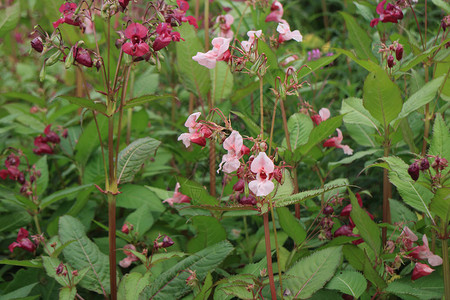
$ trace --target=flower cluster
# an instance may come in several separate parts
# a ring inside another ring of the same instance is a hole
[[[190,115],[186,121],[184,125],[189,129],[189,133],[183,133],[178,137],[178,141],[182,141],[186,148],[189,147],[191,142],[197,144],[201,146],[206,146],[206,139],[210,137],[212,133],[208,126],[204,124],[196,121],[202,113],[197,112]]]
[[[396,65],[396,61],[394,60],[401,61],[403,57],[404,49],[402,45],[396,41],[394,43],[389,46],[384,45],[386,44],[381,44],[381,49],[377,52],[382,53],[383,57],[383,60],[386,60],[388,68],[392,68]],[[394,58],[395,55],[395,60]]]
[[[408,168],[408,173],[413,180],[416,181],[418,180],[421,172],[428,175],[426,178],[431,181],[431,189],[434,190],[441,186],[442,182],[445,181],[446,176],[443,171],[448,167],[448,161],[444,158],[443,158],[438,155],[428,155],[420,159],[416,159]],[[434,160],[431,166],[429,160],[430,158]]]
[[[55,132],[51,130],[51,124],[44,129],[44,136],[40,135],[34,139],[34,144],[36,148],[33,149],[33,152],[38,155],[49,154],[54,154],[54,150],[56,145],[60,143],[60,139],[59,135]],[[67,131],[63,131],[63,137],[66,138],[67,136]]]
[[[389,3],[387,5],[385,9],[386,0],[384,0],[378,4],[376,10],[376,11],[379,15],[379,18],[375,18],[371,20],[370,25],[372,27],[376,26],[380,21],[384,23],[398,23],[398,19],[399,20],[403,19],[403,15],[402,11],[398,5]]]

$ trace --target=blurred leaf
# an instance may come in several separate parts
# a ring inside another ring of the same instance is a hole
[[[293,239],[296,245],[300,245],[304,241],[306,237],[306,231],[303,227],[299,222],[299,220],[294,217],[287,207],[277,207],[276,211],[278,215],[278,219],[281,227],[282,227],[283,231],[287,233],[289,237]]]
[[[200,300],[209,299],[209,295],[210,295],[213,289],[212,285],[213,283],[213,279],[210,272],[209,274],[207,275],[200,291],[195,297],[194,300]]]
[[[36,105],[41,106],[45,106],[45,100],[36,96],[27,93],[13,92],[10,92],[6,93],[2,93],[1,95],[7,98],[13,99],[17,99],[24,100]]]
[[[68,101],[73,104],[74,104],[83,108],[89,109],[103,114],[106,115],[106,105],[103,103],[96,103],[92,100],[78,97],[68,96],[61,96],[58,98],[61,98]]]
[[[0,265],[6,265],[19,266],[31,268],[42,268],[43,266],[41,261],[37,259],[32,259],[34,260],[0,260]]]
[[[378,64],[370,60],[365,60],[357,58],[352,52],[344,49],[337,48],[334,50],[338,53],[341,53],[345,55],[353,61],[364,68],[368,71],[370,72],[374,72],[379,68]]]
[[[442,220],[442,222],[447,222],[450,218],[450,188],[448,187],[442,187],[438,189],[437,190],[431,202],[430,209],[433,213],[439,216]]]
[[[3,295],[1,295],[1,299],[4,300],[22,299],[22,300],[30,294],[32,290],[38,283],[38,282],[27,285],[24,285],[23,287],[16,290],[7,294]]]
[[[316,60],[307,62],[307,67],[302,68],[298,74],[298,79],[301,79],[312,73],[313,73],[322,68],[328,65],[338,58],[341,54],[340,53],[329,56],[325,56],[320,58]]]
[[[59,300],[71,300],[75,299],[77,292],[77,291],[76,287],[62,287],[59,294]]]
[[[363,294],[367,287],[367,282],[365,278],[361,273],[354,271],[342,271],[335,275],[330,281],[325,288],[338,290],[343,293],[350,295],[357,299]]]
[[[294,150],[298,147],[307,143],[311,132],[313,129],[313,122],[309,116],[301,113],[296,113],[290,116],[287,124],[290,137],[290,142],[292,150]],[[286,139],[283,140],[283,145],[286,145]]]
[[[397,223],[401,223],[401,222],[405,223],[410,222],[416,222],[417,218],[416,214],[407,207],[401,202],[393,199],[389,199],[391,212],[392,224]]]
[[[93,151],[99,147],[99,138],[98,134],[95,120],[92,120],[83,130],[82,134],[81,134],[75,147],[75,159],[80,165],[84,167],[88,161]],[[101,115],[97,115],[97,120],[100,134],[104,137],[107,133],[108,123],[107,118]]]
[[[444,289],[442,277],[435,277],[434,280],[428,280],[433,278],[430,276],[426,276],[413,281],[408,278],[407,280],[398,280],[391,282],[385,290],[388,293],[399,297],[403,299],[414,299],[423,300],[440,299],[444,293]],[[424,281],[424,284],[420,284],[420,281]]]
[[[437,114],[434,122],[433,131],[433,135],[431,141],[430,147],[427,155],[438,155],[450,161],[450,134],[449,129],[446,124],[441,114]]]
[[[195,237],[188,242],[187,248],[190,253],[194,253],[203,249],[207,247],[215,244],[226,239],[227,235],[226,231],[216,218],[209,216],[193,216],[192,219],[192,224],[196,229],[197,233]]]
[[[40,209],[43,209],[52,204],[60,200],[71,197],[75,196],[79,191],[84,190],[89,187],[93,185],[89,184],[88,184],[86,185],[76,186],[60,190],[46,197],[41,200],[39,205]]]
[[[128,109],[137,106],[144,105],[144,104],[159,100],[169,100],[173,98],[173,95],[146,95],[140,97],[134,98],[127,101],[124,105],[123,109]]]
[[[278,184],[276,189],[275,190],[276,194],[273,196],[273,201],[277,201],[277,199],[281,199],[290,196],[294,191],[294,187],[293,180],[288,169],[286,167],[283,171],[282,184]]]
[[[449,3],[442,0],[432,0],[433,4],[434,4],[440,8],[445,11],[446,14],[450,14],[450,7]]]
[[[141,237],[151,228],[155,221],[152,215],[152,210],[150,206],[148,205],[142,205],[142,206],[131,213],[126,217],[126,221],[133,225],[134,227],[134,232],[137,233],[137,237],[139,238]]]
[[[348,38],[355,49],[357,55],[360,59],[365,60],[370,60],[374,62],[378,62],[378,59],[374,55],[371,50],[372,41],[366,31],[361,28],[355,20],[353,16],[341,11],[340,13],[343,17],[346,23],[346,27],[349,33],[349,37]]]
[[[235,88],[234,91],[233,95],[231,97],[231,101],[234,103],[236,103],[244,99],[255,91],[258,90],[259,86],[259,82],[258,81],[254,81],[242,88],[238,89]]]
[[[130,144],[124,149],[119,153],[117,165],[117,177],[119,183],[124,183],[132,181],[136,173],[140,170],[142,166],[145,162],[150,156],[154,155],[161,142],[149,137],[145,137],[136,140]]]
[[[24,210],[20,210],[22,211],[18,211],[10,212],[6,214],[2,214],[1,218],[0,219],[0,232],[7,231],[12,231],[22,226],[24,226],[28,224],[32,221],[32,219],[29,213]]]
[[[371,155],[378,151],[378,149],[372,149],[370,150],[362,151],[355,153],[351,156],[345,158],[341,160],[336,162],[332,162],[328,163],[328,167],[331,169],[345,164],[349,164],[361,158],[366,156]]]
[[[211,90],[211,94],[213,101],[218,101],[223,99],[227,99],[231,94],[233,90],[233,76],[227,63],[222,61],[218,61],[214,69],[209,70],[212,85]]]
[[[48,166],[47,161],[47,156],[43,156],[35,163],[36,169],[36,170],[40,172],[40,176],[37,177],[36,182],[36,194],[39,195],[43,194],[47,188],[49,180]]]
[[[342,246],[337,247],[332,247],[322,250],[317,251],[311,255],[302,259],[289,269],[285,274],[287,278],[283,282],[284,286],[290,291],[292,296],[286,296],[286,299],[297,299],[301,298],[303,299],[308,298],[325,285],[333,276],[337,268],[342,263]]]
[[[11,31],[17,27],[20,17],[20,11],[21,13],[20,5],[20,1],[16,1],[15,3],[9,6],[6,6],[6,9],[4,9],[0,10],[0,38],[4,37],[7,33]]]
[[[121,280],[119,285],[118,294],[118,299],[128,300],[132,300],[139,299],[139,294],[143,291],[145,287],[149,285],[151,281],[151,277],[152,273],[148,271],[144,274],[133,272],[126,274]]]
[[[246,128],[249,132],[251,135],[256,136],[259,134],[260,134],[260,126],[256,124],[253,120],[244,114],[240,112],[236,111],[231,111],[231,112],[243,120],[246,126]]]

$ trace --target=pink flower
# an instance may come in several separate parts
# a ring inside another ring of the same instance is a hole
[[[173,204],[176,203],[190,203],[191,200],[192,199],[180,192],[179,193],[180,185],[177,181],[174,193],[172,197],[167,199],[163,201],[163,203],[167,203],[171,206],[173,207]]]
[[[271,6],[271,13],[266,17],[265,22],[271,22],[271,21],[280,23],[282,20],[283,13],[284,13],[282,4],[278,1],[274,1]]]
[[[280,64],[284,67],[290,63],[299,59],[300,58],[296,55],[292,55],[283,60]]]
[[[119,4],[121,7],[122,11],[126,9],[128,5],[130,0],[119,0]]]
[[[407,226],[404,226],[404,227],[401,234],[400,235],[403,245],[407,252],[408,251],[412,249],[413,249],[413,242],[415,242],[419,239],[418,238]]]
[[[169,45],[171,41],[175,41],[177,42],[181,40],[185,41],[184,40],[181,36],[179,32],[173,32],[171,27],[170,24],[166,23],[161,23],[156,27],[156,32],[158,35],[155,39],[153,45],[153,49],[154,51],[158,51]]]
[[[173,13],[167,15],[165,21],[173,26],[177,26],[181,24],[183,22],[187,22],[191,25],[198,29],[198,25],[196,20],[195,17],[191,16],[186,16],[186,13],[189,8],[189,4],[187,1],[181,0],[177,0],[177,4],[179,8],[180,9],[175,9],[174,8]]]
[[[318,114],[311,116],[312,121],[317,125],[318,125],[322,122],[328,119],[330,116],[331,115],[329,110],[327,108],[323,108],[321,109],[320,109]]]
[[[139,57],[144,55],[149,52],[149,45],[145,41],[148,31],[146,27],[141,24],[137,23],[131,23],[126,29],[124,33],[126,38],[131,40],[130,41],[122,45],[122,50],[126,53],[133,56]]]
[[[280,34],[278,39],[279,43],[293,39],[298,42],[302,42],[302,36],[299,31],[300,30],[296,30],[291,32],[289,24],[286,22],[280,22],[278,25],[277,30]]]
[[[243,143],[243,139],[241,135],[236,131],[232,131],[229,137],[226,138],[223,144],[224,149],[229,152],[223,156],[222,161],[219,166],[218,173],[222,169],[226,173],[231,173],[235,171],[239,168],[240,164],[239,159],[245,154],[245,149]]]
[[[260,152],[256,158],[252,161],[251,166],[251,171],[256,174],[256,180],[250,181],[249,186],[250,190],[257,196],[266,196],[272,192],[274,188],[274,184],[271,180],[271,176],[274,171],[274,164],[271,159],[267,156],[265,152]]]
[[[184,125],[189,129],[189,133],[183,133],[178,137],[178,141],[182,140],[187,149],[189,147],[191,142],[199,145],[203,147],[206,145],[206,138],[210,137],[212,133],[210,129],[206,126],[200,123],[196,122],[199,117],[201,113],[197,112],[190,115]]]
[[[414,280],[426,276],[430,274],[435,270],[429,267],[428,265],[420,263],[416,263],[415,267],[413,271],[411,279]]]
[[[439,256],[432,253],[429,248],[428,240],[426,236],[427,235],[423,235],[423,245],[421,246],[413,247],[414,251],[409,254],[411,257],[422,260],[427,259],[429,264],[433,266],[437,266],[442,264],[443,262],[442,258]]]
[[[233,36],[233,32],[231,29],[231,25],[233,24],[234,20],[233,16],[229,14],[225,14],[227,15],[222,15],[217,17],[216,19],[216,23],[218,23],[220,28],[219,37],[227,38],[231,39]]]
[[[124,254],[128,255],[124,259],[119,262],[119,265],[123,268],[128,268],[132,263],[132,262],[140,260],[131,252],[125,250],[131,250],[136,251],[136,250],[135,246],[131,244],[128,244],[123,247]]]
[[[53,27],[56,29],[59,25],[64,23],[75,26],[80,26],[80,22],[77,16],[74,15],[75,12],[77,8],[77,6],[75,3],[67,2],[60,6],[59,10],[63,15],[63,17],[62,17],[55,22],[53,22]]]
[[[36,249],[36,245],[28,238],[29,232],[24,228],[20,228],[16,241],[10,244],[9,247],[10,252],[14,252],[12,251],[17,247],[21,248],[29,252],[34,252]]]
[[[384,23],[390,22],[393,23],[398,23],[398,19],[399,20],[403,18],[403,14],[400,8],[396,5],[394,5],[390,3],[387,4],[386,9],[384,9],[384,5],[386,4],[386,0],[384,0],[378,4],[376,10],[376,11],[380,16],[379,18],[375,18],[371,20],[370,25],[372,27],[376,26],[379,22],[380,21]]]
[[[227,38],[219,37],[212,40],[213,49],[205,53],[198,52],[192,59],[198,62],[199,64],[211,69],[215,68],[217,61],[222,61],[227,59],[230,55],[227,55],[231,39]]]
[[[242,41],[241,44],[244,51],[249,52],[251,48],[254,43],[255,39],[255,37],[260,38],[261,34],[262,34],[262,30],[257,30],[259,31],[249,31],[247,32],[247,36],[249,37],[248,41]]]
[[[345,154],[350,155],[351,155],[353,154],[353,150],[347,145],[342,145],[341,143],[343,139],[343,137],[342,133],[340,129],[336,129],[337,133],[338,131],[338,135],[337,137],[333,137],[324,142],[323,146],[326,147],[334,147],[343,149]]]

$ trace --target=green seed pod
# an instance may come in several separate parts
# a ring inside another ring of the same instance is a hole
[[[42,82],[45,80],[46,71],[45,73],[45,67],[46,65],[44,60],[44,63],[41,69],[39,77],[41,83]]]
[[[58,62],[62,52],[59,50],[56,52],[47,59],[46,60],[46,65],[49,66],[50,66],[56,63],[57,62]]]
[[[70,51],[66,58],[65,63],[65,68],[68,69],[72,66],[74,61],[74,57],[73,53],[74,49],[77,49],[74,47],[73,46],[70,50]]]

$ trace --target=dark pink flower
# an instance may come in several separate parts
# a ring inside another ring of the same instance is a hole
[[[40,53],[43,51],[43,42],[41,38],[40,37],[36,37],[31,41],[31,45],[34,50]]]
[[[167,23],[161,23],[156,27],[156,32],[158,35],[155,39],[153,43],[153,49],[154,51],[158,51],[162,49],[170,44],[170,42],[175,41],[177,42],[181,40],[185,41],[184,40],[181,36],[179,32],[176,32],[172,31],[172,27]]]
[[[125,10],[127,7],[130,1],[131,0],[118,0],[119,2],[120,7],[121,5],[122,10]]]
[[[131,250],[136,251],[136,250],[135,246],[131,244],[128,244],[123,247],[124,254],[128,256],[119,262],[119,265],[123,268],[128,268],[132,263],[132,262],[140,260],[130,251],[125,251],[127,250]]]
[[[428,240],[426,236],[427,235],[423,235],[423,244],[422,246],[418,246],[413,248],[414,251],[409,254],[411,257],[422,260],[427,259],[429,264],[432,266],[436,266],[440,265],[444,262],[443,261],[441,257],[432,253],[429,248]]]
[[[181,185],[177,182],[174,193],[172,197],[167,199],[163,201],[163,203],[167,203],[171,206],[173,207],[173,204],[176,203],[190,203],[191,200],[192,199],[187,196],[179,192],[180,186]]]
[[[24,228],[20,228],[16,241],[9,245],[9,248],[10,252],[14,252],[12,251],[17,247],[18,247],[30,252],[34,252],[36,249],[36,245],[28,238],[29,232]]]
[[[42,136],[43,135],[40,135],[34,139],[34,145],[38,148],[34,148],[33,151],[34,153],[38,155],[49,154],[53,154],[54,152],[51,146],[47,144],[48,140],[47,138]]]
[[[187,127],[189,131],[188,133],[184,133],[179,136],[177,140],[182,141],[186,148],[189,147],[191,142],[199,145],[203,147],[206,145],[206,138],[210,137],[212,133],[210,129],[203,124],[196,122],[196,121],[202,113],[197,112],[190,115],[185,123],[185,127]]]
[[[59,10],[63,15],[63,17],[62,17],[55,22],[53,22],[53,27],[56,29],[59,25],[64,23],[75,26],[80,26],[80,22],[77,16],[74,15],[75,12],[78,6],[74,3],[66,2],[60,6]]]
[[[80,64],[87,67],[92,67],[93,65],[93,61],[89,52],[89,51],[83,48],[79,47],[77,47],[74,51],[74,53],[73,53],[75,61],[76,61]]]
[[[428,275],[435,271],[435,270],[428,266],[428,265],[420,263],[416,263],[415,267],[413,271],[411,279],[414,280]]]
[[[267,156],[265,152],[260,152],[256,158],[252,161],[251,166],[251,171],[256,174],[256,179],[250,182],[249,183],[249,189],[257,196],[266,196],[272,192],[274,188],[274,184],[271,180],[272,176],[271,176],[274,171],[274,164],[272,160]]]
[[[129,234],[130,230],[130,229],[127,223],[123,224],[123,225],[121,229],[121,232],[125,234]]]
[[[338,135],[337,137],[333,137],[324,142],[323,146],[326,147],[334,147],[343,149],[345,154],[350,155],[354,154],[353,153],[353,150],[347,145],[342,145],[343,136],[341,131],[340,129],[336,129],[337,133],[338,131]]]
[[[284,13],[282,4],[278,1],[274,1],[271,6],[271,13],[266,17],[265,22],[269,22],[273,21],[274,22],[278,22],[278,23],[282,21],[283,13]]]
[[[380,21],[384,23],[390,22],[393,23],[398,23],[398,19],[399,20],[403,18],[403,14],[400,8],[396,5],[394,5],[390,3],[387,4],[386,9],[384,9],[385,3],[386,5],[386,0],[384,0],[378,4],[376,10],[380,17],[379,18],[375,18],[371,20],[370,25],[372,27],[376,26],[379,22]]]
[[[58,135],[53,131],[49,128],[51,128],[51,124],[50,124],[44,129],[44,133],[46,136],[47,141],[55,144],[59,144],[60,143],[60,139]]]
[[[321,109],[320,109],[318,114],[311,116],[312,121],[317,125],[318,125],[322,122],[328,119],[330,116],[331,115],[329,110],[327,108],[323,108]]]
[[[186,13],[189,8],[189,4],[187,1],[181,0],[177,0],[177,4],[179,8],[180,9],[174,9],[173,12],[167,15],[165,21],[173,26],[178,26],[183,22],[188,22],[188,23],[198,29],[198,25],[196,20],[195,17],[191,16],[186,16]]]
[[[122,46],[122,50],[126,53],[133,56],[139,57],[144,55],[150,51],[149,46],[145,41],[148,31],[146,27],[141,24],[137,23],[131,23],[126,29],[124,33],[126,38],[130,40],[130,42],[124,43]]]

